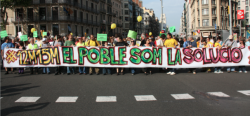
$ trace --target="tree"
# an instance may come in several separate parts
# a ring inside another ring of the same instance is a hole
[[[12,8],[19,6],[23,7],[27,7],[27,6],[31,5],[31,4],[33,0],[1,0],[1,18],[2,22],[1,26],[2,24],[2,29],[6,29],[7,22],[8,18],[8,13],[5,11],[9,8],[10,9],[14,9]]]

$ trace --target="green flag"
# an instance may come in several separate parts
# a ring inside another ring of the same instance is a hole
[[[167,37],[167,33],[160,33],[159,35],[161,38],[161,35],[165,34]]]
[[[21,38],[21,41],[28,41],[28,36],[27,35],[23,35],[19,38]]]
[[[43,32],[43,36],[47,36],[47,32]]]
[[[170,33],[176,32],[175,31],[175,26],[171,26],[173,27],[170,27],[169,31],[170,29]]]
[[[38,31],[34,31],[33,33],[33,37],[38,37],[37,32]]]
[[[3,31],[1,31],[0,34],[1,38],[3,38],[7,36],[8,36],[7,31],[5,30]]]
[[[107,41],[107,34],[97,34],[97,41]]]
[[[133,39],[136,39],[137,33],[137,32],[130,30],[129,31],[127,37],[129,37]]]

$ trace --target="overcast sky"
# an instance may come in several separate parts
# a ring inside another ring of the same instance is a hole
[[[163,0],[163,12],[166,16],[167,20],[167,24],[169,27],[174,26],[176,26],[176,33],[180,32],[179,31],[180,23],[181,14],[182,16],[183,6],[185,1],[183,0]],[[156,17],[160,18],[161,14],[161,1],[159,0],[142,0],[143,2],[143,6],[149,9],[152,8],[154,10]]]

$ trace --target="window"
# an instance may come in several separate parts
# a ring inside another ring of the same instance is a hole
[[[126,3],[124,3],[124,8],[128,8],[128,4]]]
[[[125,21],[129,21],[129,17],[125,17]]]
[[[125,15],[128,15],[129,14],[128,10],[125,10]]]
[[[39,16],[40,14],[39,18],[40,16],[40,20],[46,20],[46,8],[40,8],[39,11]]]
[[[198,7],[199,5],[199,0],[198,1]]]
[[[200,13],[198,9],[198,16],[200,16]]]
[[[75,25],[75,34],[77,37],[78,34],[77,32],[78,28],[77,30],[77,25]]]
[[[246,5],[246,11],[250,10],[249,9],[248,5],[247,7]]]
[[[27,11],[28,16],[28,20],[32,21],[33,19],[33,8],[28,8]]]
[[[212,8],[212,14],[215,15],[216,15],[216,8]]]
[[[240,10],[240,7],[238,7],[238,10]]]
[[[248,4],[248,0],[246,0],[245,3],[247,6]]]
[[[202,15],[208,15],[208,9],[202,9]]]
[[[53,30],[52,28],[53,32],[54,37],[55,35],[59,35],[59,25],[57,24],[53,24]]]
[[[212,0],[212,4],[215,5],[216,4],[216,0]]]
[[[202,4],[205,5],[203,4],[208,4],[208,0],[202,0]]]
[[[245,14],[246,19],[248,19],[249,15],[249,13],[247,11]]]
[[[216,19],[212,19],[212,24],[214,27],[216,23]]]
[[[204,19],[203,22],[203,26],[209,26],[209,19]]]
[[[200,20],[198,20],[198,25],[200,28]]]

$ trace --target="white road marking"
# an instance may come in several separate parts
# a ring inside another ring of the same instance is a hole
[[[117,102],[117,100],[116,96],[97,96],[96,101],[97,102]]]
[[[191,99],[196,99],[194,97],[187,93],[182,93],[184,94],[171,94],[171,96],[175,98],[177,100]]]
[[[245,95],[250,96],[250,90],[240,90],[237,92],[239,92]]]
[[[230,97],[230,96],[222,92],[207,92],[208,94],[219,97]]]
[[[40,100],[40,97],[36,97],[32,96],[34,97],[30,97],[26,96],[28,97],[22,97],[15,101],[16,102],[26,102],[31,103],[36,102],[39,98]]]
[[[56,101],[56,102],[60,102],[64,103],[71,102],[72,103],[73,102],[77,102],[75,101],[79,98],[76,96],[60,96]]]
[[[156,101],[156,98],[152,95],[136,95],[134,96],[136,100],[137,101]]]

